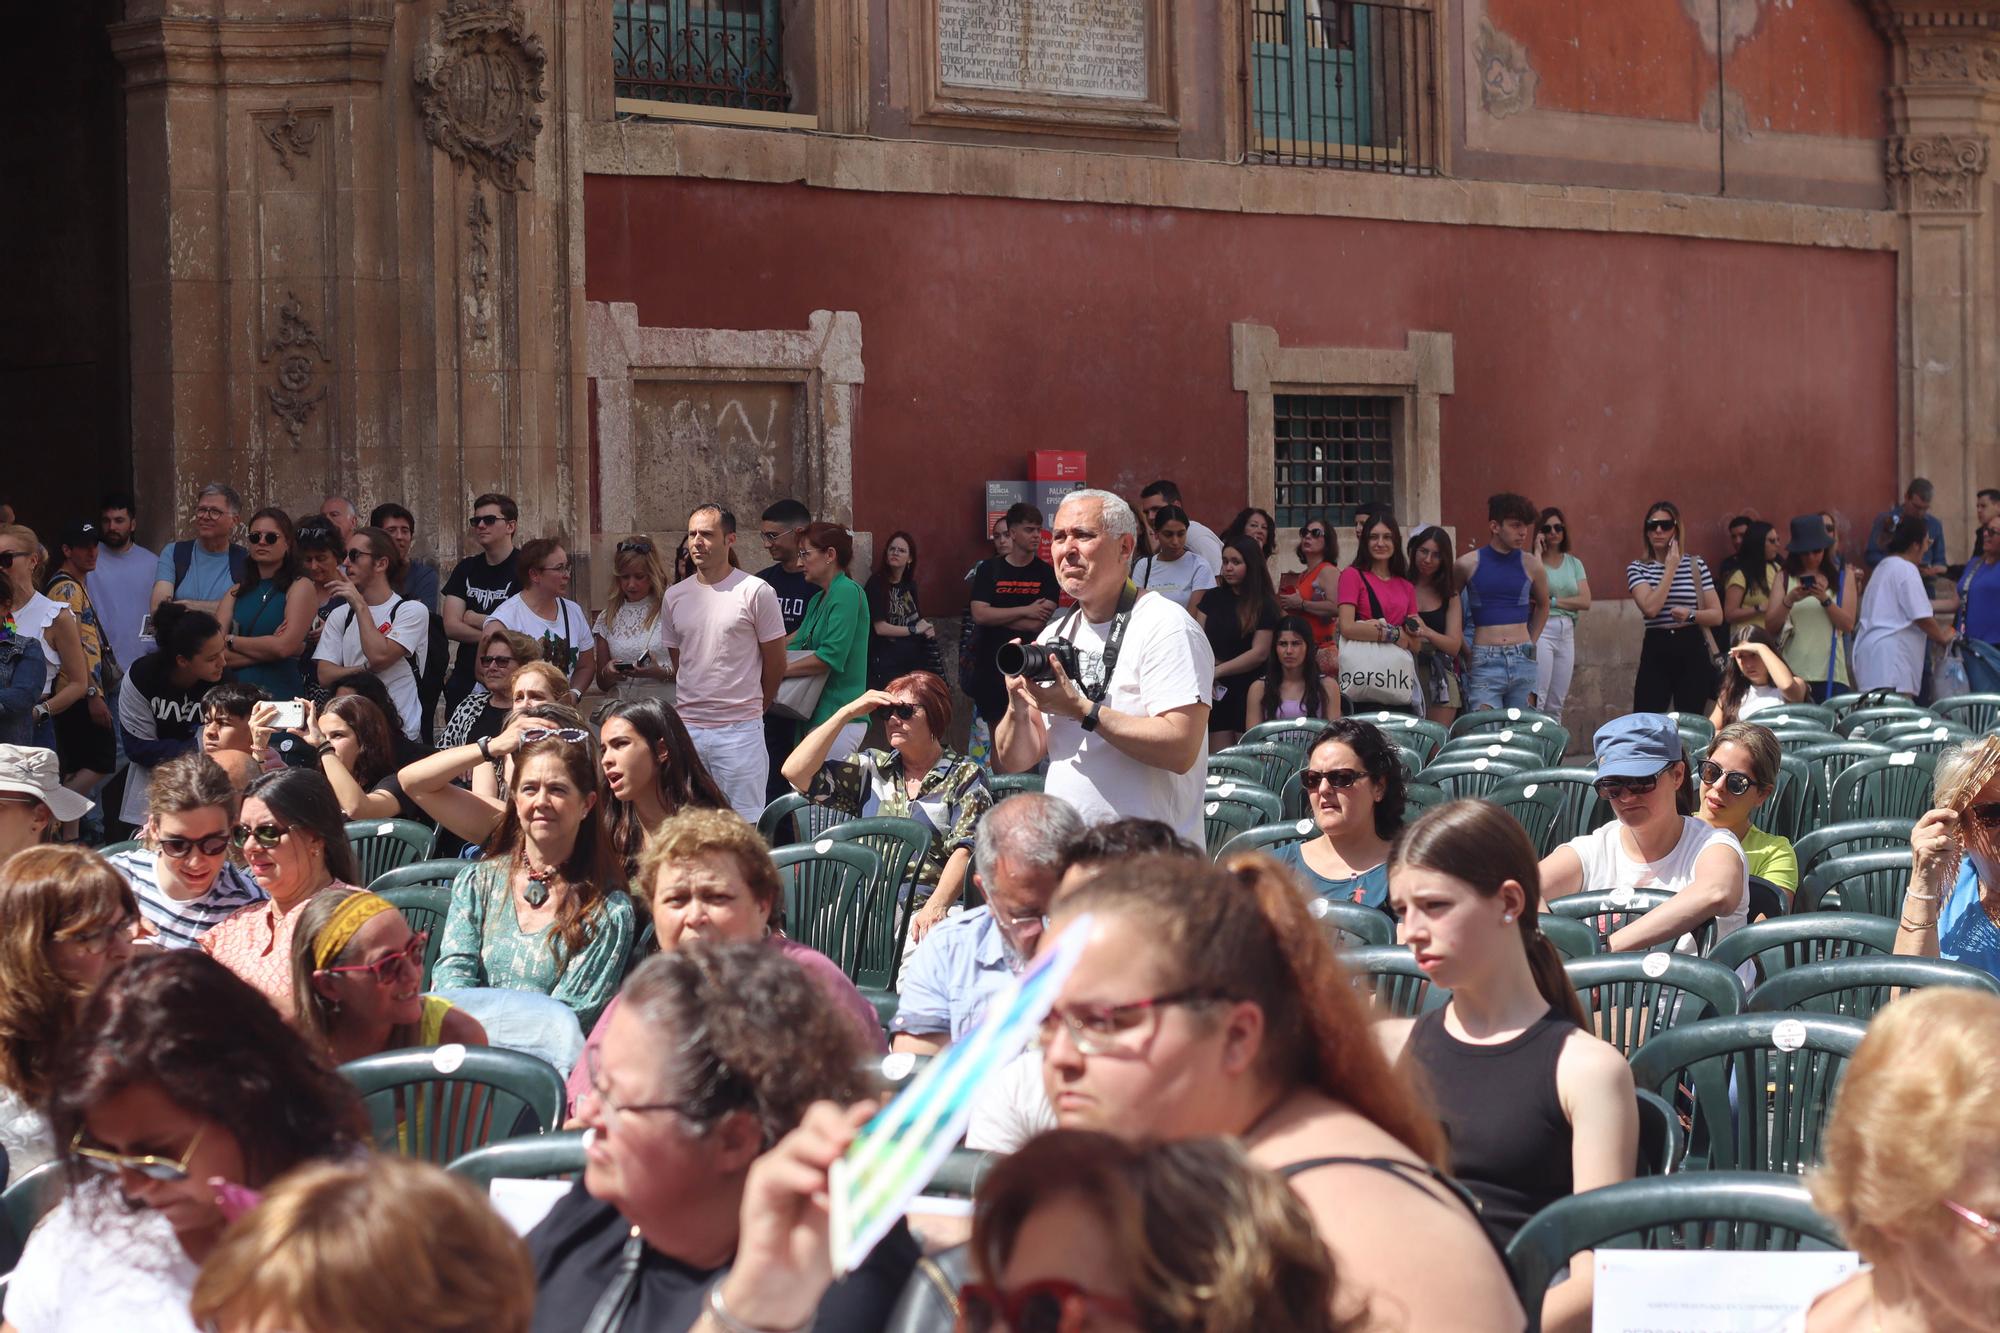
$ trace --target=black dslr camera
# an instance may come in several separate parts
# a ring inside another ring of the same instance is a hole
[[[1036,681],[1054,681],[1051,663],[1058,662],[1071,680],[1081,683],[1080,662],[1077,648],[1073,643],[1059,639],[1046,644],[1026,643],[1009,643],[1001,646],[996,653],[996,666],[1006,676],[1020,675]]]

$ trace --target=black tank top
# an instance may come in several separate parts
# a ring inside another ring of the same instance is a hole
[[[1445,1009],[1436,1009],[1417,1018],[1400,1061],[1405,1070],[1411,1067],[1430,1092],[1447,1134],[1453,1175],[1479,1201],[1481,1220],[1500,1247],[1540,1208],[1573,1192],[1572,1128],[1560,1103],[1556,1078],[1557,1061],[1574,1022],[1550,1012],[1515,1039],[1496,1045],[1473,1045],[1452,1037],[1444,1027]]]

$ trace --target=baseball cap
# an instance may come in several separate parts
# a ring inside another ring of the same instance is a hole
[[[31,796],[47,807],[57,820],[65,822],[82,818],[93,807],[90,799],[61,786],[56,753],[46,748],[0,744],[0,794],[15,794]]]
[[[1676,725],[1670,717],[1654,713],[1633,713],[1608,721],[1594,733],[1593,744],[1599,778],[1634,778],[1654,776],[1669,764],[1684,759],[1685,751]]]
[[[62,529],[59,538],[59,544],[63,547],[82,547],[96,545],[100,537],[100,531],[97,524],[88,520],[80,520],[69,524]]]

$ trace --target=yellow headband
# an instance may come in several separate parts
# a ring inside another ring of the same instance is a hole
[[[351,894],[334,913],[320,934],[314,946],[314,962],[316,970],[325,968],[344,950],[365,923],[381,913],[395,910],[394,905],[378,895],[364,891]]]

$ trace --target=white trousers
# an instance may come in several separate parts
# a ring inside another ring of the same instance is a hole
[[[695,748],[733,810],[750,823],[756,824],[766,805],[765,795],[770,766],[770,758],[765,745],[762,720],[758,719],[712,727],[690,728],[690,734]]]

